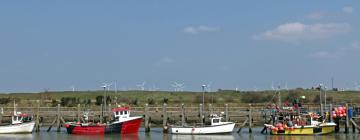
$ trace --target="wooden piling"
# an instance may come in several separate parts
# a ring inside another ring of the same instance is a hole
[[[163,132],[166,133],[168,132],[168,128],[167,123],[168,119],[167,110],[167,104],[165,103],[164,102],[162,110],[163,124]]]
[[[185,126],[185,108],[183,103],[181,106],[181,125],[184,126]]]
[[[346,106],[346,110],[347,108],[346,112],[347,112],[345,126],[345,133],[346,133],[350,132],[348,130],[349,124],[349,120],[348,107],[349,107],[347,103]]]
[[[111,120],[112,114],[112,110],[111,112],[112,109],[111,104],[108,104],[108,113],[106,114],[108,114],[106,118],[107,118],[107,122],[109,122]]]
[[[100,115],[100,123],[103,123],[103,114],[104,116],[103,109],[103,104],[100,104],[100,112],[101,110]]]
[[[40,104],[39,100],[37,100],[37,104],[36,119],[35,121],[36,125],[35,130],[36,132],[40,132],[40,119],[39,121],[40,117]]]
[[[330,104],[329,115],[330,113],[330,122],[333,122],[333,116],[332,109],[333,111],[333,106],[334,105]]]
[[[145,106],[145,131],[146,133],[150,132],[150,128],[149,121],[150,117],[149,116],[149,108],[147,103]]]
[[[253,122],[252,115],[252,106],[253,105],[249,104],[249,133],[252,133],[252,120]]]
[[[56,119],[57,126],[57,131],[60,132],[61,125],[60,122],[61,113],[60,110],[61,107],[60,104],[58,104],[57,109],[57,121]]]
[[[80,112],[81,108],[80,110],[80,104],[78,104],[77,107],[77,122],[81,122],[80,117],[81,119],[80,115]]]
[[[324,112],[323,114],[324,108],[323,110],[324,107],[322,103],[320,105],[320,115],[323,116],[324,116]]]
[[[0,112],[1,110],[0,115],[0,125],[2,122],[3,110],[2,106],[1,108]]]
[[[228,104],[225,104],[225,121],[228,122],[229,120],[229,111]]]
[[[199,104],[199,113],[200,123],[203,124],[204,124],[204,119],[203,108],[203,104]]]

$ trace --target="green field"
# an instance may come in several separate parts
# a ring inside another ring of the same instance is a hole
[[[15,99],[20,106],[32,106],[37,101],[41,102],[42,106],[52,106],[61,103],[65,106],[72,106],[79,103],[84,105],[87,101],[91,101],[86,104],[93,105],[95,105],[97,96],[103,96],[105,91],[78,91],[74,92],[70,91],[50,91],[52,92],[30,93],[20,93],[0,94],[0,106],[8,106],[12,105],[12,101]],[[117,94],[113,91],[107,91],[107,95],[111,98],[111,103],[126,104],[134,106],[142,106],[145,104],[149,104],[152,106],[157,106],[166,103],[170,105],[179,105],[183,103],[187,105],[197,105],[202,102],[202,92],[182,92],[160,91],[117,91]],[[269,103],[277,101],[276,91],[260,91],[256,92],[252,91],[243,91],[222,90],[215,92],[211,92],[205,93],[205,103],[211,103],[215,105],[222,105],[226,104],[233,105],[243,105],[251,103]],[[319,103],[319,90],[313,90],[295,89],[293,90],[284,90],[280,91],[282,100],[291,102],[294,98],[298,98],[305,95],[306,99],[302,102],[307,103]],[[339,104],[348,103],[360,103],[360,91],[327,91],[327,103]],[[63,104],[65,98],[72,98],[75,100]]]

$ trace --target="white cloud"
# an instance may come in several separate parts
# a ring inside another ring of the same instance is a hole
[[[325,59],[333,58],[337,58],[340,54],[337,52],[330,52],[324,51],[320,51],[315,53],[314,53],[310,55],[311,57],[324,59],[327,58]]]
[[[202,32],[211,32],[218,31],[219,29],[214,27],[204,26],[203,25],[201,26],[195,27],[191,26],[185,27],[183,30],[183,32],[188,33],[194,34]]]
[[[357,52],[360,52],[360,43],[358,42],[354,42],[349,45],[344,47],[342,47],[334,51],[322,51],[316,52],[312,54],[309,55],[314,58],[327,59],[332,59],[347,56],[351,54],[356,54],[357,56]]]
[[[315,12],[313,13],[312,13],[306,16],[305,17],[309,19],[313,19],[318,20],[323,18],[325,14],[326,13],[319,12]]]
[[[345,6],[347,7],[343,7],[342,11],[343,9],[343,12],[351,14],[352,12],[353,14],[354,9],[353,11],[353,7],[349,6]]]
[[[168,57],[164,57],[162,58],[158,61],[153,64],[153,66],[159,66],[167,64],[170,64],[175,62],[174,59]]]
[[[313,40],[324,39],[332,37],[336,35],[344,33],[349,32],[351,31],[351,27],[349,24],[345,23],[339,23],[317,24],[305,24],[298,22],[294,22],[292,23],[287,23],[280,25],[274,29],[264,32],[259,35],[254,36],[255,39],[268,40],[274,40],[290,42],[295,42],[305,40]]]

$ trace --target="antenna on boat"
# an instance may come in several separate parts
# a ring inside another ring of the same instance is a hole
[[[280,91],[281,89],[279,85],[277,89],[278,97],[278,107],[281,108],[282,107],[281,96],[281,92]]]

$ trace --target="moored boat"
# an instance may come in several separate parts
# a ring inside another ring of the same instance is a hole
[[[65,124],[66,129],[69,134],[96,134],[100,135],[107,134],[122,134],[137,133],[140,127],[142,120],[142,116],[140,116],[130,117],[130,112],[129,108],[125,107],[118,107],[120,108],[116,108],[112,109],[113,115],[113,120],[109,123],[100,124],[100,123],[94,124],[96,123],[80,123],[70,122]]]
[[[232,133],[233,129],[234,129],[235,123],[231,122],[222,122],[221,119],[223,118],[216,115],[211,115],[210,120],[211,124],[209,125],[190,126],[170,126],[170,132],[173,134],[189,134],[193,135],[206,134],[217,134]]]
[[[317,116],[319,115],[314,115],[315,113],[310,112],[309,114],[305,116],[307,121],[303,121],[298,119],[291,121],[290,119],[284,120],[283,121],[278,123],[274,126],[270,124],[264,124],[265,126],[271,130],[270,134],[275,135],[319,135],[332,133],[336,130],[335,129],[336,124],[333,122],[324,122],[327,120],[319,121],[318,121],[314,119],[319,119],[321,118]]]
[[[11,124],[7,125],[0,126],[0,134],[6,134],[23,133],[32,133],[35,123],[36,122],[32,121],[32,117],[28,114],[23,113],[14,111],[12,118],[12,120]]]

